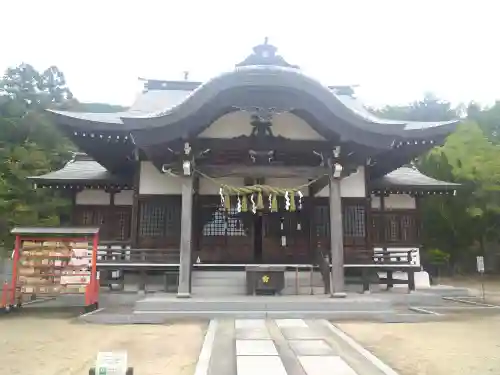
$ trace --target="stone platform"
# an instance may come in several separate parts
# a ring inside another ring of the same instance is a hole
[[[417,291],[412,293],[396,288],[390,291],[375,291],[370,294],[348,293],[346,298],[331,298],[326,295],[288,296],[223,296],[201,297],[194,295],[189,298],[177,298],[175,294],[157,293],[145,294],[102,291],[100,297],[100,310],[79,316],[82,321],[100,324],[161,324],[180,319],[222,319],[226,318],[253,319],[281,319],[285,318],[326,319],[338,321],[357,320],[384,322],[416,322],[437,319],[440,314],[432,314],[433,307],[443,308],[451,303],[442,297],[467,296],[467,290],[447,287],[436,287],[424,292]],[[56,303],[61,306],[72,306],[64,296],[50,302],[37,304],[37,306],[46,308]]]
[[[135,303],[133,314],[144,319],[148,317],[158,319],[162,317],[166,319],[178,318],[199,318],[208,319],[228,317],[243,318],[331,318],[329,319],[367,316],[375,314],[390,314],[392,310],[390,301],[382,299],[369,295],[350,295],[346,298],[340,299],[334,299],[327,296],[250,296],[226,297],[194,297],[187,299],[179,299],[174,296],[164,295],[151,295]]]

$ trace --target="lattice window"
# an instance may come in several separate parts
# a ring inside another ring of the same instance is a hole
[[[315,212],[316,236],[319,237],[328,238],[330,234],[329,211],[329,206],[315,206]]]
[[[343,234],[347,237],[365,237],[366,233],[365,206],[360,204],[353,205],[347,205],[343,207],[343,213],[342,217],[343,223]],[[320,206],[315,206],[315,215],[316,237],[329,237],[330,233],[329,210],[329,206],[322,205]]]
[[[140,218],[139,235],[143,237],[162,237],[179,236],[180,234],[181,211],[180,200],[173,199],[161,200],[151,199],[153,200],[144,201],[140,202]]]
[[[98,226],[100,229],[100,238],[106,240],[126,240],[130,238],[130,223],[131,207],[99,206],[77,206],[75,209],[74,225],[91,226]]]
[[[418,228],[416,219],[414,214],[410,213],[377,213],[373,212],[372,215],[373,228],[374,228],[372,241],[379,244],[388,243],[414,244],[418,242]]]
[[[399,224],[398,216],[394,215],[387,215],[386,218],[385,222],[386,228],[386,237],[389,242],[399,242],[400,237]]]
[[[109,223],[110,229],[109,233],[111,238],[114,240],[126,240],[130,238],[131,211],[131,207],[114,207],[111,211],[111,219]]]
[[[405,215],[400,218],[401,230],[401,238],[402,242],[410,242],[415,240],[416,238],[416,231],[417,227],[416,223],[414,219],[415,218],[410,215]]]
[[[80,218],[76,218],[78,219],[76,220],[80,222],[76,224],[80,224],[86,226],[91,226],[94,224],[95,224],[93,220],[94,214],[94,210],[90,209],[85,209],[83,210],[82,210]]]
[[[365,205],[351,205],[344,207],[343,214],[343,226],[344,236],[349,237],[365,237],[366,232],[365,213]]]
[[[211,210],[211,218],[203,225],[202,234],[204,236],[246,236],[247,232],[243,221],[240,217],[241,213],[238,213],[236,208],[232,208],[227,212],[220,205],[210,206],[204,207],[204,210]]]

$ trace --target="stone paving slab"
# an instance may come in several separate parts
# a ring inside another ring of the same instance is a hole
[[[274,340],[236,340],[236,356],[278,356],[278,353],[273,341]]]
[[[333,349],[323,340],[289,340],[288,342],[294,352],[298,356],[323,356],[336,355]]]
[[[358,374],[339,356],[299,356],[298,358],[307,375],[324,375],[328,374],[341,375],[364,375],[362,374]]]
[[[266,323],[264,319],[236,319],[235,322],[235,327],[236,329],[247,328],[258,328],[265,329],[266,327]]]
[[[321,340],[324,335],[320,332],[312,329],[308,327],[285,327],[281,329],[284,337],[288,340]]]
[[[275,321],[278,327],[282,328],[289,327],[303,327],[307,328],[308,327],[304,320],[302,319],[276,319]]]
[[[237,359],[237,375],[288,375],[282,362],[279,356],[238,356]]]
[[[236,328],[236,335],[235,333],[236,340],[270,340],[271,338],[270,334],[266,328]]]
[[[213,343],[208,373],[194,373],[197,375],[236,375],[236,357],[234,337],[235,333],[234,323],[234,319],[224,319],[222,320],[218,320],[217,329],[215,334],[215,338]]]

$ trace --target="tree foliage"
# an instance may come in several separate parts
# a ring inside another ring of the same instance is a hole
[[[67,209],[68,201],[52,190],[35,189],[27,177],[42,174],[59,167],[69,158],[70,143],[55,128],[43,110],[51,106],[56,107],[73,99],[72,93],[66,85],[63,73],[53,66],[40,73],[29,64],[22,64],[7,70],[0,81],[0,245],[9,247],[11,240],[8,230],[17,225],[58,225],[60,215]]]
[[[66,82],[64,75],[57,67],[52,66],[42,72],[37,71],[33,66],[24,63],[15,67],[9,68],[0,79],[0,247],[9,247],[12,240],[8,234],[11,227],[21,225],[59,225],[61,215],[68,213],[69,201],[62,193],[51,189],[35,189],[28,177],[47,173],[63,166],[69,159],[74,146],[57,130],[44,110],[48,108],[109,112],[123,110],[121,106],[111,106],[99,103],[79,103],[74,97]]]
[[[448,102],[442,101],[431,95],[427,95],[424,99],[406,106],[386,107],[378,111],[379,115],[388,118],[417,121],[442,121],[459,117],[464,111],[468,117],[457,130],[447,138],[443,146],[435,148],[418,159],[416,164],[422,173],[438,179],[461,184],[456,196],[432,196],[425,199],[422,212],[425,247],[429,249],[440,249],[450,254],[450,261],[455,264],[471,263],[471,258],[484,250],[485,241],[499,241],[500,235],[500,102],[489,108],[482,108],[474,103],[469,104],[465,112],[462,108],[453,108]]]

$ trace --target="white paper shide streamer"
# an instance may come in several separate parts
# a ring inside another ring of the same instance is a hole
[[[252,205],[252,211],[255,215],[257,211],[257,209],[254,199],[254,194],[251,194],[250,198]]]
[[[225,200],[223,192],[223,188],[221,187],[220,186],[219,192],[221,200],[221,206],[224,207],[225,205]]]
[[[299,199],[298,206],[299,210],[301,210],[303,205],[303,194],[300,190],[297,192]]]
[[[240,213],[242,209],[241,200],[240,196],[238,194],[237,199],[237,212]]]

